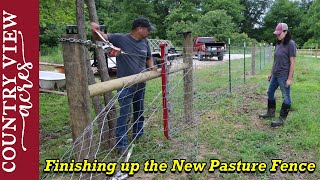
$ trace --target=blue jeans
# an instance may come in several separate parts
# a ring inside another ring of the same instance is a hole
[[[128,88],[126,88],[122,90],[118,90],[118,92],[121,91],[118,99],[120,107],[120,115],[117,120],[116,131],[116,137],[117,143],[116,147],[122,149],[126,149],[129,143],[128,142],[128,118],[131,114],[131,108],[133,103],[133,127],[132,131],[133,135],[133,139],[142,136],[143,132],[144,116],[143,117],[144,107],[145,85],[145,83],[139,83],[141,84],[136,84]]]
[[[290,89],[290,85],[289,87],[286,87],[286,82],[288,78],[287,76],[277,77],[274,76],[274,74],[271,78],[269,86],[267,93],[269,101],[270,100],[275,100],[275,91],[279,86],[282,93],[283,101],[284,104],[291,105]]]

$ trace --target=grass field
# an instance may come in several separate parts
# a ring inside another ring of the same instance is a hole
[[[256,76],[248,76],[247,83],[243,84],[241,68],[243,61],[232,61],[233,87],[233,93],[228,94],[228,82],[227,63],[211,67],[201,69],[195,72],[195,80],[196,97],[206,97],[195,100],[195,106],[201,114],[199,130],[197,161],[210,163],[210,159],[218,159],[224,162],[236,162],[240,160],[244,162],[266,162],[269,169],[272,159],[281,159],[286,162],[313,162],[320,166],[320,77],[320,59],[301,57],[297,57],[294,78],[294,83],[291,90],[292,94],[292,109],[283,127],[275,128],[270,127],[271,120],[263,120],[258,118],[258,114],[266,111],[266,91],[268,84],[266,77],[270,70],[271,64],[267,64]],[[45,159],[60,158],[72,141],[68,118],[67,97],[58,95],[46,94],[40,94],[40,144],[40,172],[43,168]],[[320,179],[320,171],[318,166],[314,173],[280,173],[271,173],[267,170],[263,173],[221,173],[217,171],[210,174],[207,170],[202,173],[193,173],[186,175],[173,174],[168,171],[164,174],[156,174],[151,178],[162,179],[247,179]],[[146,97],[146,104],[152,100],[151,92],[158,88],[159,79],[148,82]],[[277,117],[282,103],[282,98],[278,89],[277,96]],[[210,100],[210,96],[222,92],[226,93],[215,100],[215,104]]]
[[[39,61],[51,63],[63,64],[63,63],[62,47],[61,46],[57,46],[55,47],[50,48],[46,48],[44,49],[46,50],[42,51],[42,55],[40,55],[39,59],[41,60]]]
[[[320,132],[319,128],[320,122],[320,110],[318,102],[320,101],[320,76],[319,59],[305,58],[297,57],[296,64],[294,82],[292,89],[293,108],[289,115],[288,120],[284,126],[276,129],[270,127],[271,120],[262,120],[257,118],[257,115],[265,111],[266,101],[265,93],[267,86],[266,76],[270,68],[267,67],[262,73],[250,79],[245,86],[243,85],[239,87],[238,92],[224,98],[223,102],[216,106],[203,117],[200,130],[200,138],[202,140],[204,152],[202,156],[200,148],[200,155],[207,161],[210,159],[219,159],[226,162],[240,160],[248,162],[266,162],[270,165],[271,159],[282,159],[288,162],[311,162],[320,163]],[[319,167],[314,174],[304,173],[293,174],[291,173],[283,174],[279,173],[273,174],[268,173],[256,174],[254,176],[265,178],[312,179],[320,179]],[[220,174],[219,177],[228,177],[232,179],[235,176],[248,178],[254,175],[243,174]],[[281,105],[282,99],[278,91],[277,96],[278,101],[277,110],[278,115]],[[207,176],[218,176],[209,174]]]

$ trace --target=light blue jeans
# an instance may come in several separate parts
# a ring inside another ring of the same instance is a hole
[[[270,100],[275,100],[275,91],[279,86],[282,93],[283,101],[284,104],[291,105],[290,89],[290,85],[289,87],[286,87],[286,82],[288,78],[288,76],[275,77],[274,74],[271,78],[269,86],[267,93],[269,101]]]
[[[143,133],[144,115],[143,117],[144,107],[145,85],[145,83],[140,83],[127,88],[123,89],[120,93],[118,100],[120,105],[120,115],[117,120],[116,131],[116,137],[117,143],[116,147],[120,149],[126,149],[129,143],[128,142],[128,118],[131,114],[131,108],[133,103],[133,127],[132,131],[133,135],[133,139],[141,137]]]

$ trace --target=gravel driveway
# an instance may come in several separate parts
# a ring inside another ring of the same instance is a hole
[[[217,57],[215,57],[211,60],[207,61],[199,61],[195,55],[193,58],[193,64],[195,69],[201,68],[202,67],[215,65],[220,64],[227,62],[228,62],[229,58],[229,54],[225,54],[224,57],[223,61],[218,61]],[[231,60],[236,60],[243,59],[244,55],[242,54],[231,54],[230,57]],[[178,58],[178,61],[172,61],[173,65],[177,63],[181,63],[182,62],[182,58]],[[246,54],[246,58],[252,57],[251,56],[251,54]]]

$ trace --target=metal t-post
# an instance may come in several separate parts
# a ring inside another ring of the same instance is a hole
[[[263,44],[264,46],[263,50],[264,48],[264,67],[265,65],[265,43]]]
[[[244,49],[244,82],[245,84],[246,74],[246,44],[244,41],[244,47],[243,45]]]
[[[262,56],[261,49],[261,43],[259,44],[260,46],[260,73],[262,68],[261,65],[262,67],[261,62],[261,54]]]
[[[229,53],[229,93],[231,93],[231,88],[232,90],[231,85],[231,53],[230,48],[231,50],[230,43],[230,38],[228,38]]]
[[[170,107],[169,104],[169,99],[168,80],[168,71],[169,73],[167,61],[168,61],[167,54],[168,56],[168,48],[167,44],[160,44],[161,54],[161,62],[162,66],[161,70],[162,84],[162,91],[163,109],[163,117],[164,129],[164,133],[165,137],[169,140],[170,139],[170,135],[169,116]]]

